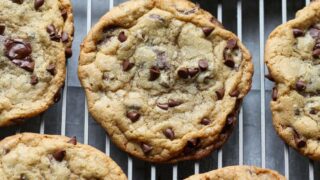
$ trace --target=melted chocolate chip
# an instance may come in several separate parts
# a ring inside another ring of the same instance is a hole
[[[77,144],[77,139],[75,135],[74,137],[70,138],[71,139],[67,142],[72,144],[75,145]]]
[[[125,42],[127,39],[127,35],[126,37],[125,32],[121,31],[118,36],[118,40],[121,42]]]
[[[206,118],[202,118],[204,119],[201,119],[200,124],[205,125],[209,125],[211,123],[210,119]]]
[[[124,60],[122,64],[123,71],[127,71],[131,70],[134,66],[134,63],[132,63],[128,60]]]
[[[146,154],[150,153],[151,152],[153,148],[151,146],[144,143],[142,143],[141,146],[142,151]]]
[[[294,129],[293,132],[294,139],[296,144],[298,148],[302,148],[306,146],[306,142],[304,138],[300,136],[298,132]]]
[[[49,65],[46,69],[51,75],[55,75],[56,73],[56,68],[54,64],[49,64]]]
[[[319,58],[320,56],[320,49],[316,48],[318,49],[314,49],[312,53],[312,56],[315,58]]]
[[[219,89],[216,91],[216,93],[218,100],[224,99],[223,98],[225,93],[225,89],[223,88]]]
[[[278,95],[278,91],[276,87],[273,87],[272,92],[272,100],[275,101],[277,100]]]
[[[66,151],[64,150],[57,150],[51,155],[55,158],[54,159],[60,162],[63,160],[66,154]]]
[[[30,72],[33,72],[35,64],[33,61],[24,60],[14,59],[13,58],[12,62],[23,69],[24,69]]]
[[[140,114],[136,111],[132,110],[132,111],[127,112],[126,116],[133,122],[135,122],[140,118]]]
[[[235,64],[235,62],[231,59],[226,59],[224,62],[225,65],[231,68],[234,68]]]
[[[61,10],[61,15],[64,21],[66,21],[68,14],[66,9],[62,9],[64,10]]]
[[[228,94],[232,97],[238,97],[240,93],[241,92],[237,89],[233,91]]]
[[[168,103],[157,103],[157,106],[162,109],[164,110],[168,110],[169,106],[168,107]]]
[[[20,180],[28,180],[27,176],[24,174],[20,174]]]
[[[154,52],[155,52],[157,56],[156,65],[160,70],[168,69],[169,67],[169,66],[166,55],[164,51],[154,50]]]
[[[1,25],[0,23],[0,35],[3,35],[5,31],[5,27],[6,29],[5,25]]]
[[[21,4],[25,1],[23,0],[13,0],[11,1],[18,4]]]
[[[265,78],[266,78],[271,81],[274,82],[275,81],[273,77],[272,78],[271,74],[267,74],[266,76],[265,74]]]
[[[174,107],[178,106],[182,104],[182,102],[177,100],[169,99],[168,102],[168,106],[170,107]]]
[[[32,75],[31,78],[31,82],[30,80],[31,85],[36,85],[38,82],[38,77],[36,75]]]
[[[208,68],[208,61],[204,59],[200,59],[202,60],[199,60],[198,65],[201,71],[206,71]]]
[[[57,32],[55,26],[53,24],[49,24],[51,25],[48,25],[46,29],[48,34],[49,34],[49,36],[51,40],[59,42],[61,37],[60,36]]]
[[[10,60],[14,60],[16,59],[24,61],[28,61],[30,59],[25,59],[29,57],[31,60],[30,55],[32,51],[31,44],[20,39],[8,39],[5,41],[6,55]]]
[[[163,131],[163,132],[166,137],[171,140],[173,140],[175,138],[175,134],[173,130],[170,128],[168,128]]]
[[[35,0],[34,3],[34,7],[37,11],[44,3],[44,0]]]
[[[298,37],[303,36],[304,35],[304,31],[300,30],[301,29],[294,28],[293,30],[293,34],[295,38]]]
[[[233,49],[237,47],[237,40],[233,39],[229,39],[227,42],[227,44],[226,48],[231,49]]]
[[[150,68],[149,73],[150,71],[149,81],[154,81],[160,77],[160,71],[158,67],[154,66]]]
[[[193,77],[198,74],[199,70],[199,68],[188,68],[188,75],[189,73],[190,77]]]
[[[209,27],[205,27],[203,28],[202,29],[202,30],[205,36],[209,36],[211,34],[214,29],[215,28]]]
[[[187,79],[189,75],[188,69],[184,67],[182,69],[181,67],[178,71],[178,76],[183,79]]]
[[[306,85],[304,81],[300,80],[297,81],[295,86],[298,91],[304,91],[306,89]]]
[[[63,32],[62,31],[61,40],[63,43],[67,43],[68,42],[69,36],[67,32]]]
[[[66,58],[68,58],[72,57],[72,49],[69,47],[68,46],[65,50],[65,54]]]

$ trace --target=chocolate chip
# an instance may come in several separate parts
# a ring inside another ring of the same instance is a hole
[[[199,70],[199,68],[188,68],[188,75],[189,73],[190,77],[193,77],[198,74]]]
[[[216,91],[216,93],[218,100],[224,99],[223,98],[225,93],[225,89],[223,88],[219,89]]]
[[[163,131],[163,132],[166,137],[171,140],[173,140],[175,138],[175,134],[173,130],[170,128],[168,128]]]
[[[66,151],[64,150],[56,150],[52,155],[55,159],[56,160],[60,162],[63,160],[66,154]]]
[[[196,140],[195,138],[193,139],[188,140],[186,145],[184,149],[184,153],[187,154],[191,153],[196,149],[200,142],[200,139],[197,138]]]
[[[203,125],[209,125],[211,123],[210,119],[206,118],[202,118],[204,119],[201,119],[200,123]]]
[[[48,25],[46,29],[48,34],[51,36],[55,35],[56,31],[55,26],[51,24],[49,25]]]
[[[55,103],[59,102],[61,98],[61,93],[59,89],[54,96],[53,98],[54,102]]]
[[[153,148],[151,146],[144,143],[141,144],[142,151],[146,154],[150,153],[151,152]]]
[[[61,15],[64,21],[66,21],[68,14],[66,9],[64,9],[61,11]]]
[[[300,110],[299,109],[295,109],[294,111],[294,115],[298,116],[299,114],[300,116]]]
[[[164,110],[168,110],[169,106],[168,107],[168,103],[157,103],[157,106],[162,109]]]
[[[277,100],[278,95],[278,91],[276,87],[273,87],[272,92],[272,100],[275,101]]]
[[[272,78],[271,74],[267,74],[266,76],[265,74],[265,78],[266,78],[271,81],[274,82],[275,81],[273,77]]]
[[[18,4],[21,4],[25,1],[23,0],[13,0],[11,1]]]
[[[36,85],[38,82],[38,77],[35,75],[31,75],[31,79],[30,83],[33,85]]]
[[[205,36],[209,36],[211,34],[214,29],[215,28],[209,27],[205,27],[203,28],[202,29],[202,30]]]
[[[25,60],[13,59],[12,62],[18,66],[30,72],[33,72],[35,64],[33,61]]]
[[[312,108],[309,112],[309,113],[314,115],[317,114],[318,111],[316,109]]]
[[[319,36],[320,30],[315,28],[310,28],[309,33],[312,38],[317,39]]]
[[[168,102],[168,106],[170,107],[174,107],[178,106],[182,104],[182,102],[177,100],[169,99]]]
[[[6,27],[4,26],[6,25],[0,25],[0,35],[3,35]]]
[[[240,93],[240,91],[236,89],[236,90],[233,91],[228,94],[232,97],[238,97]]]
[[[12,60],[17,59],[26,61],[28,60],[24,58],[26,58],[30,55],[32,51],[31,44],[20,39],[8,39],[5,41],[6,55],[7,57]]]
[[[75,145],[77,144],[77,139],[75,135],[74,137],[70,138],[71,139],[67,142],[72,144]]]
[[[319,58],[320,54],[320,49],[315,49],[314,51],[313,49],[312,56],[315,58]]]
[[[306,142],[303,137],[300,136],[298,132],[294,129],[293,128],[293,133],[294,139],[298,148],[302,148],[306,146]]]
[[[234,68],[235,64],[235,62],[231,59],[226,59],[224,62],[225,65],[231,68]]]
[[[131,70],[134,66],[134,63],[132,63],[128,60],[124,60],[122,64],[123,71],[127,71]]]
[[[167,60],[166,53],[164,51],[154,50],[154,52],[155,52],[157,56],[156,65],[160,70],[167,69],[169,68],[169,65]]]
[[[20,180],[28,180],[27,176],[24,174],[20,174]]]
[[[66,32],[62,32],[61,39],[63,43],[67,43],[69,38],[68,33]]]
[[[137,111],[133,110],[132,111],[128,111],[126,115],[132,122],[136,122],[140,117],[140,115]]]
[[[121,42],[125,42],[127,39],[127,37],[123,31],[121,31],[118,36],[118,40]]]
[[[198,65],[201,71],[206,71],[208,68],[208,61],[204,59],[202,59],[198,61]]]
[[[66,58],[68,58],[72,57],[72,48],[68,47],[65,49],[65,54]]]
[[[236,117],[233,115],[229,115],[227,118],[227,120],[226,125],[231,126],[229,125],[233,125],[236,120]]]
[[[181,67],[178,71],[178,76],[183,79],[187,79],[189,75],[188,69],[184,67],[182,69]]]
[[[237,40],[233,39],[229,39],[227,42],[227,44],[226,48],[231,49],[233,49],[237,47]]]
[[[34,7],[37,11],[44,3],[44,0],[35,0],[34,3]]]
[[[300,30],[301,29],[294,28],[293,30],[293,34],[295,38],[298,37],[303,36],[304,35],[304,31]]]
[[[151,14],[149,17],[152,19],[158,20],[164,22],[164,20],[160,15],[156,14]]]
[[[149,73],[150,71],[149,81],[154,81],[160,77],[160,71],[158,67],[154,66],[150,68]]]
[[[299,79],[296,83],[296,85],[295,85],[297,90],[300,91],[304,91],[306,89],[306,85],[304,81],[300,80]]]
[[[56,68],[54,64],[49,64],[49,65],[46,69],[51,75],[55,75],[56,73]]]

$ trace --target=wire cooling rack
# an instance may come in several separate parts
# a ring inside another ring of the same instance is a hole
[[[75,21],[75,34],[73,46],[73,56],[68,62],[66,85],[62,92],[62,97],[60,101],[40,116],[27,120],[24,124],[12,127],[0,128],[0,138],[21,132],[34,132],[50,134],[59,134],[69,136],[76,136],[80,142],[94,146],[113,158],[127,175],[129,180],[166,180],[170,179],[174,180],[181,179],[193,174],[205,172],[221,167],[240,164],[252,165],[274,169],[285,175],[288,179],[297,180],[315,180],[320,179],[320,164],[309,160],[284,144],[276,134],[273,128],[269,105],[272,83],[264,79],[265,69],[263,54],[265,40],[270,32],[278,25],[294,17],[295,12],[308,4],[310,0],[223,0],[192,0],[221,20],[226,29],[235,32],[252,53],[255,69],[252,89],[244,100],[238,119],[238,124],[231,137],[221,150],[213,152],[210,156],[199,161],[184,162],[174,165],[155,165],[132,158],[112,144],[102,128],[92,119],[88,112],[84,93],[77,77],[77,67],[80,44],[92,25],[96,23],[100,17],[110,9],[124,1],[118,0],[72,0],[73,4]]]

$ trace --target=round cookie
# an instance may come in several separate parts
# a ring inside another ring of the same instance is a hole
[[[228,166],[230,167],[226,167],[215,170],[205,173],[191,176],[186,179],[187,180],[213,180],[217,179],[226,180],[231,180],[235,179],[240,180],[249,180],[247,179],[254,180],[285,180],[285,177],[281,175],[277,172],[272,170],[259,168],[258,167],[250,166]]]
[[[124,180],[127,178],[120,168],[114,161],[98,150],[90,146],[78,143],[75,137],[71,138],[55,135],[45,135],[30,133],[23,133],[12,136],[6,138],[0,142],[0,179],[52,179],[67,180],[84,179]]]
[[[320,27],[320,1],[314,1],[308,6],[298,12],[296,18],[276,28],[270,35],[266,45],[265,54],[265,61],[269,70],[269,79],[275,82],[275,87],[273,88],[271,106],[274,127],[282,139],[289,145],[310,158],[316,160],[320,160],[320,106],[320,98],[319,94],[320,90]]]
[[[59,97],[59,91],[64,82],[66,65],[66,58],[71,56],[71,46],[73,37],[73,19],[72,8],[69,0],[2,0],[0,6],[0,67],[0,126],[8,125],[19,122],[23,119],[32,117],[37,115],[49,108]]]
[[[112,140],[118,147],[136,157],[152,162],[163,163],[202,158],[221,146],[229,136],[235,124],[238,111],[241,101],[251,87],[253,68],[249,52],[234,34],[222,28],[213,16],[189,1],[181,0],[133,0],[122,4],[112,10],[102,17],[89,33],[82,44],[81,48],[78,73],[88,99],[88,108],[94,119],[102,125]]]

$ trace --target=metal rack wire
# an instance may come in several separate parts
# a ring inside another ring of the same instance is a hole
[[[166,165],[162,166],[149,164],[141,161],[136,160],[118,150],[110,141],[103,130],[96,128],[99,134],[94,134],[89,128],[96,125],[91,119],[87,109],[87,104],[84,100],[84,106],[79,102],[74,101],[72,92],[76,90],[84,99],[84,92],[79,88],[79,84],[76,79],[76,74],[77,54],[72,58],[73,62],[68,62],[68,69],[66,81],[66,85],[62,91],[63,94],[60,103],[47,112],[38,117],[31,120],[38,124],[39,128],[29,127],[33,125],[22,125],[11,128],[3,128],[0,132],[0,136],[4,137],[17,132],[28,131],[43,133],[52,133],[64,135],[77,135],[80,142],[92,145],[104,151],[108,155],[115,159],[126,173],[129,180],[138,179],[167,179],[178,180],[188,175],[200,173],[209,170],[233,164],[248,164],[275,169],[281,172],[289,179],[307,179],[311,180],[320,179],[319,170],[319,163],[314,162],[302,157],[293,151],[279,139],[275,136],[274,141],[278,141],[283,150],[283,161],[275,159],[266,154],[270,147],[267,146],[266,138],[269,138],[269,129],[267,127],[270,123],[268,119],[269,115],[266,110],[268,108],[268,85],[264,78],[265,71],[264,58],[264,45],[267,32],[265,27],[266,19],[265,9],[269,7],[271,3],[277,3],[281,8],[281,23],[287,22],[288,16],[288,5],[296,2],[283,0],[269,2],[266,0],[230,0],[229,5],[221,0],[217,0],[210,3],[206,2],[207,5],[211,5],[215,8],[212,13],[217,16],[217,19],[224,24],[230,23],[224,20],[223,15],[227,14],[222,9],[235,2],[235,12],[227,12],[228,14],[233,13],[236,19],[234,32],[243,40],[243,24],[246,19],[243,19],[244,11],[243,6],[247,7],[249,3],[254,3],[259,11],[257,23],[258,27],[257,31],[259,43],[257,41],[259,55],[254,55],[256,65],[255,70],[258,75],[255,81],[260,83],[255,83],[252,91],[255,91],[260,102],[260,112],[255,112],[260,121],[260,126],[259,141],[255,142],[259,145],[259,154],[253,153],[246,148],[248,136],[245,133],[248,128],[253,125],[248,122],[248,105],[241,108],[238,120],[238,126],[232,141],[236,142],[236,145],[231,145],[226,149],[222,148],[215,153],[208,159],[194,162],[182,163],[174,165]],[[93,23],[92,19],[97,17],[93,16],[99,6],[93,6],[93,3],[103,3],[104,7],[100,14],[125,0],[93,0],[81,1],[73,0],[75,12],[75,16],[83,22],[80,26],[85,26],[86,31],[82,33],[83,29],[76,29],[76,32],[81,32],[81,37],[74,37],[78,40],[73,44],[73,49],[79,50],[79,43],[83,37],[90,29]],[[73,112],[68,109],[68,102],[76,104],[81,107],[81,116],[74,119],[67,116]],[[295,168],[296,164],[302,164],[306,166],[303,173],[289,170]],[[232,159],[227,151],[232,149],[236,149],[236,160]],[[255,156],[259,160],[254,162],[249,160],[251,156]],[[52,116],[56,117],[52,122],[47,118]],[[205,2],[205,0],[192,0],[195,2]],[[305,0],[304,5],[310,3],[310,0]],[[245,37],[245,42],[251,42]],[[304,174],[299,177],[298,174]],[[141,167],[136,168],[137,165]]]

